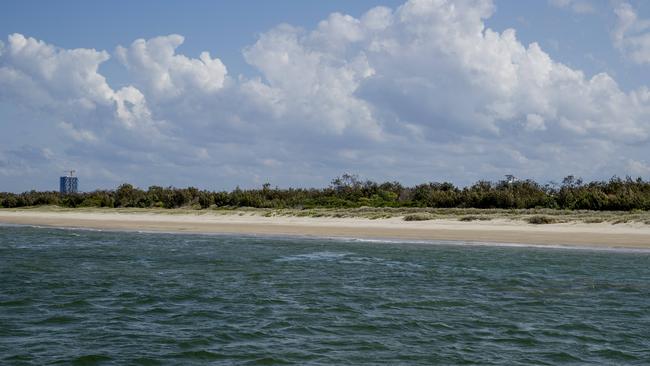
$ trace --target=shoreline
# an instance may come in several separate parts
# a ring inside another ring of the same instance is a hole
[[[596,245],[566,244],[542,244],[488,241],[421,239],[379,238],[363,238],[359,237],[304,235],[300,234],[290,235],[258,233],[197,232],[189,231],[163,231],[131,229],[101,229],[86,227],[40,225],[32,224],[16,224],[0,222],[0,228],[8,227],[62,230],[67,231],[85,231],[103,233],[161,234],[172,235],[196,235],[209,237],[213,236],[217,237],[222,236],[227,237],[287,239],[292,240],[298,239],[315,240],[319,239],[333,242],[352,243],[367,243],[405,245],[441,245],[479,247],[530,248],[566,250],[578,250],[623,253],[639,253],[650,254],[650,246],[646,247]]]
[[[356,218],[267,217],[254,214],[215,214],[202,212],[195,214],[183,213],[179,214],[106,212],[79,212],[71,211],[51,212],[34,210],[0,210],[0,223],[35,226],[141,232],[209,234],[237,234],[350,239],[391,240],[422,242],[441,241],[529,245],[555,247],[563,247],[650,249],[650,226],[642,224],[571,223],[535,225],[513,220],[497,219],[486,221],[463,222],[448,219],[408,222],[401,218],[371,219]]]

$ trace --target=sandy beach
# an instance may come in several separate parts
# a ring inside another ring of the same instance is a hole
[[[32,210],[0,210],[0,223],[59,227],[130,231],[150,231],[188,233],[214,233],[268,235],[288,235],[411,240],[441,240],[482,242],[627,248],[650,248],[650,226],[642,224],[621,224],[599,223],[595,224],[573,223],[534,225],[519,221],[503,219],[495,219],[490,221],[462,222],[455,220],[438,220],[407,222],[400,218],[376,219],[348,218],[274,217],[266,217],[255,214],[215,214],[201,211],[196,214],[128,213],[111,211],[103,212],[77,212],[73,211],[51,212]]]

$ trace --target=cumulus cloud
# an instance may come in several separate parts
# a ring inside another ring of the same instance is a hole
[[[59,171],[61,166],[85,165],[90,172],[101,164],[112,165],[119,155],[127,156],[131,159],[139,158],[143,149],[152,149],[154,145],[163,146],[168,139],[161,130],[162,124],[153,120],[144,95],[134,87],[127,86],[115,91],[99,71],[99,66],[110,58],[109,52],[90,49],[64,49],[21,34],[11,34],[0,56],[0,101],[9,102],[32,112],[31,130],[48,144],[43,148],[53,149],[69,163],[61,162],[54,171]],[[24,126],[25,121],[6,121]]]
[[[63,50],[50,45],[44,42],[18,34],[13,34],[8,37],[6,49],[2,54],[2,65],[0,69],[0,82],[8,86],[5,93],[16,93],[20,101],[30,100],[34,104],[47,106],[62,100],[66,102],[70,108],[92,109],[98,104],[104,105],[108,104],[112,91],[108,86],[104,77],[97,72],[98,66],[109,58],[108,52],[88,49]],[[25,95],[20,95],[22,86],[27,86],[25,93],[35,92],[27,96],[38,98],[29,98]]]
[[[339,123],[339,128],[363,121],[364,130],[373,131],[368,127],[378,126],[377,135],[408,135],[404,127],[408,124],[421,127],[432,141],[441,131],[445,138],[471,135],[501,137],[508,131],[531,127],[530,114],[544,120],[549,133],[615,138],[621,141],[646,141],[648,130],[642,122],[647,113],[644,103],[647,90],[626,94],[609,75],[602,73],[589,78],[581,72],[554,61],[535,43],[525,46],[518,41],[514,30],[510,29],[500,33],[485,28],[484,20],[493,14],[494,6],[490,1],[469,1],[459,2],[414,0],[406,3],[393,12],[385,8],[372,9],[360,19],[335,13],[310,32],[283,25],[262,35],[259,41],[245,52],[246,60],[259,69],[271,88],[277,90],[281,100],[290,103],[301,101],[301,95],[308,96],[313,103],[301,103],[295,108],[308,107],[312,113],[323,104],[334,111],[324,114],[331,123]],[[356,115],[349,123],[343,118],[335,120],[335,110],[345,110],[347,115]],[[336,103],[328,103],[329,93],[336,95]],[[301,75],[290,79],[289,75]]]
[[[626,2],[622,2],[616,7],[614,11],[617,17],[617,23],[612,33],[615,46],[635,63],[644,64],[650,63],[650,19],[640,19],[632,5]]]
[[[184,41],[184,37],[176,34],[158,37],[147,40],[139,39],[133,42],[129,48],[118,46],[116,52],[118,59],[128,68],[150,96],[165,99],[177,97],[196,91],[204,93],[214,93],[223,87],[227,73],[226,67],[218,58],[212,59],[208,52],[202,52],[198,59],[192,59],[185,56],[176,54],[176,50]]]
[[[264,177],[276,184],[321,185],[343,171],[356,171],[368,177],[416,182],[431,179],[448,179],[464,184],[483,178],[497,178],[507,173],[547,180],[568,173],[588,177],[644,171],[628,161],[641,161],[650,137],[650,91],[646,88],[625,92],[609,74],[601,73],[592,76],[552,59],[537,43],[522,44],[513,28],[500,32],[487,28],[484,22],[497,10],[490,0],[410,0],[398,8],[376,7],[357,18],[335,12],[308,30],[283,23],[259,35],[257,42],[244,48],[243,58],[257,71],[257,75],[230,77],[224,64],[206,52],[193,57],[177,53],[184,37],[172,35],[136,40],[129,47],[118,46],[114,55],[129,72],[131,84],[115,91],[97,68],[111,56],[104,51],[84,49],[65,50],[22,35],[11,35],[0,56],[0,97],[53,112],[61,138],[76,148],[67,156],[83,156],[95,161],[98,177],[125,176],[124,181],[147,174],[141,181],[157,184],[156,179],[169,179],[170,171],[181,171],[188,181],[174,180],[173,184],[244,184]],[[645,23],[623,13],[621,45]],[[573,7],[580,1],[560,1],[555,5]]]
[[[106,128],[111,124],[120,123],[133,127],[134,123],[147,124],[146,118],[141,118],[136,122],[133,117],[134,113],[126,113],[127,109],[137,111],[138,117],[148,117],[142,94],[128,86],[115,92],[108,84],[105,77],[98,72],[98,67],[110,57],[106,51],[99,51],[92,49],[62,49],[33,38],[17,34],[13,34],[8,37],[8,43],[0,59],[0,94],[3,98],[31,108],[37,108],[63,117],[76,126],[97,122],[94,128]],[[103,118],[104,114],[109,116],[113,115],[117,118]]]
[[[297,128],[321,131],[326,134],[341,135],[345,133],[356,134],[375,139],[381,139],[381,129],[377,120],[373,117],[368,103],[354,95],[363,80],[372,76],[374,72],[363,53],[345,54],[345,50],[336,48],[346,46],[360,37],[358,21],[352,17],[333,14],[328,20],[320,23],[317,30],[309,34],[300,29],[286,25],[280,26],[262,35],[257,43],[243,51],[246,61],[257,68],[265,78],[266,85],[250,85],[252,92],[264,90],[265,95],[255,95],[257,99],[273,98],[262,102],[273,108],[278,120],[282,120],[301,123]],[[252,81],[259,84],[263,81]]]

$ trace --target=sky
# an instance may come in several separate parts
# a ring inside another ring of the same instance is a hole
[[[366,179],[414,184],[432,181],[449,181],[464,187],[480,180],[497,180],[508,174],[542,183],[560,181],[569,174],[596,181],[616,176],[650,177],[650,2],[638,0],[453,0],[207,1],[5,1],[0,15],[0,191],[57,190],[59,176],[74,168],[83,191],[106,189],[127,182],[143,188],[153,185],[200,188],[213,190],[258,187],[265,183],[281,187],[322,187],[343,173],[355,173]]]

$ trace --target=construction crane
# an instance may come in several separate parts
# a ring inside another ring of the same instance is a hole
[[[74,177],[74,175],[76,172],[76,170],[68,170],[64,171],[64,173],[68,173],[69,178],[70,177]]]

